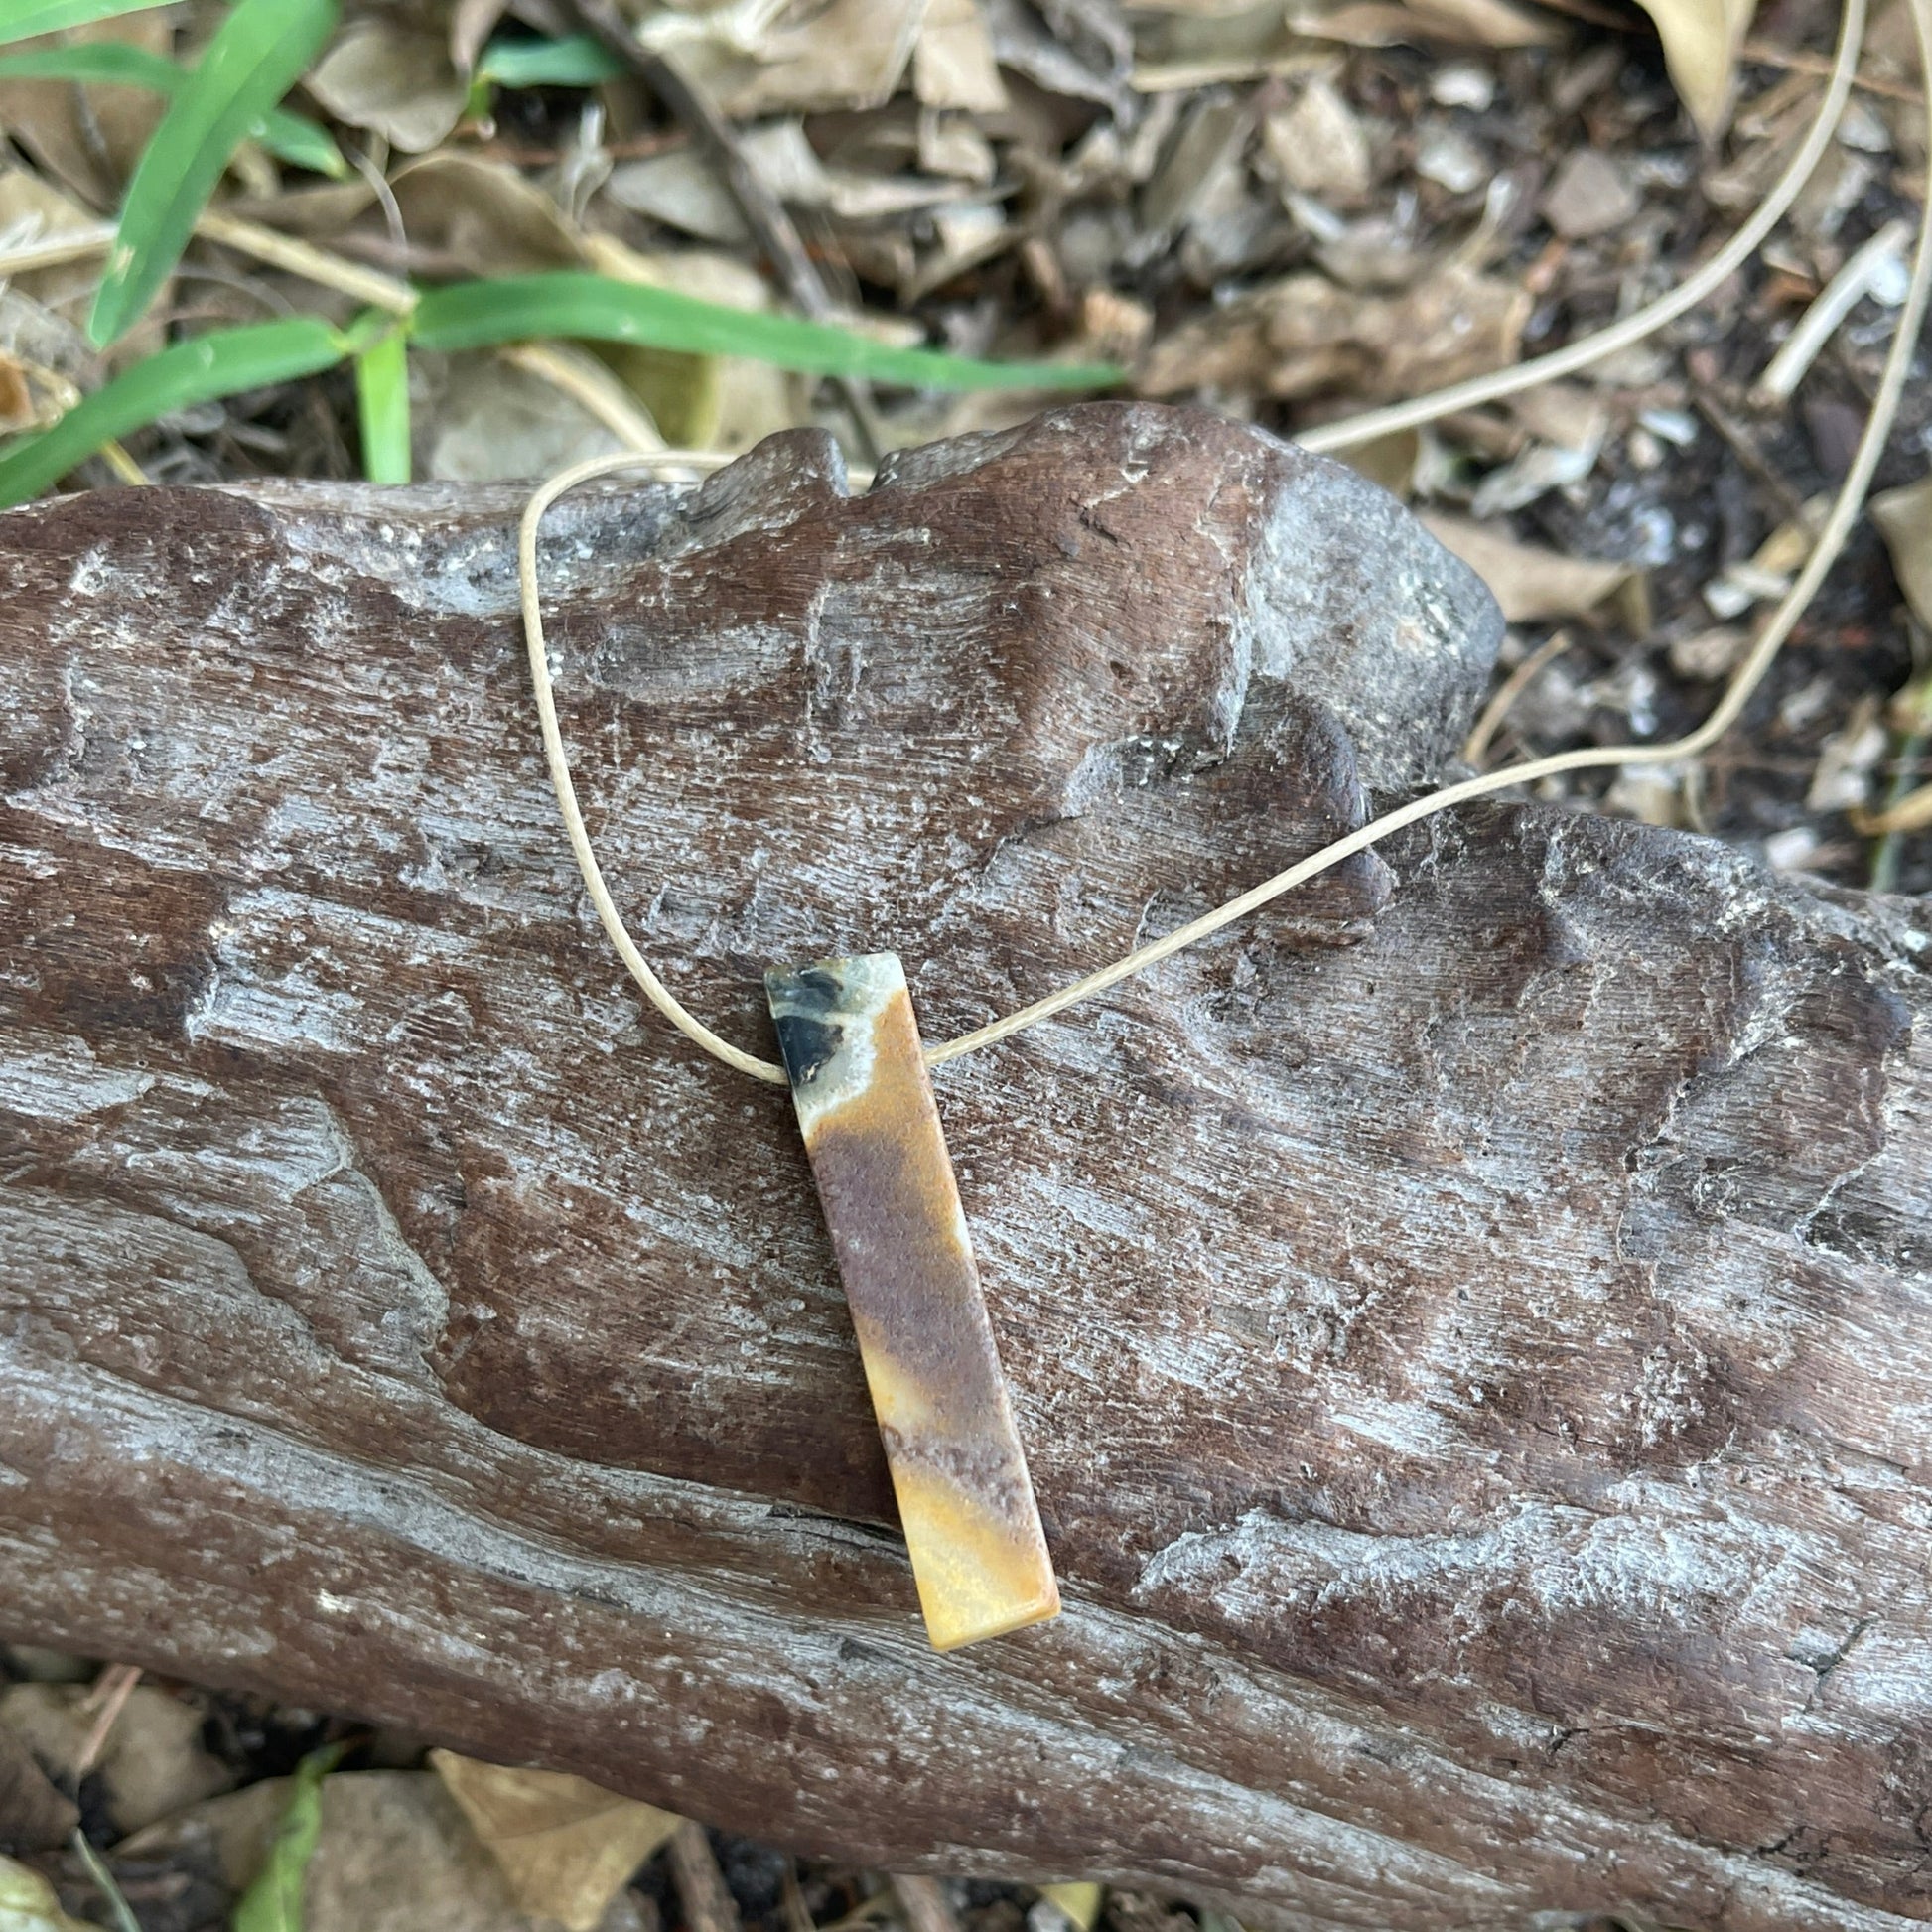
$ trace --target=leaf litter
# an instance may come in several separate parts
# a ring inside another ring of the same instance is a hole
[[[1543,352],[1626,314],[1685,277],[1758,203],[1802,143],[1821,97],[1836,14],[1818,0],[1641,0],[1650,26],[1588,0],[1273,0],[1266,5],[1098,0],[731,0],[714,8],[623,0],[631,53],[612,52],[597,8],[546,0],[345,0],[291,88],[258,45],[258,86],[191,87],[234,7],[118,11],[106,0],[0,0],[0,53],[42,60],[0,80],[0,477],[32,489],[296,476],[528,477],[580,456],[664,442],[732,452],[786,426],[828,426],[856,457],[1032,414],[1053,365],[1120,364],[1115,391],[1203,404],[1284,436]],[[1702,713],[1806,556],[1887,349],[1924,158],[1920,89],[1901,0],[1878,0],[1850,106],[1816,174],[1755,261],[1662,333],[1580,373],[1345,452],[1492,584],[1510,626],[1479,753],[1485,762],[1593,743],[1672,738]],[[67,1838],[76,1816],[151,1932],[230,1925],[257,1928],[575,1926],[808,1932],[848,1922],[975,1932],[1149,1932],[1200,1922],[1169,1901],[1089,1887],[912,1887],[716,1837],[596,1789],[185,1687],[134,1686],[93,1768],[76,1778],[86,1694],[26,1649],[5,1653],[0,1777],[37,1843],[1,1844],[0,1926],[62,1932],[100,1897]],[[1910,385],[1865,526],[1735,734],[1690,768],[1637,766],[1551,782],[1550,795],[1725,837],[1776,863],[1916,894],[1932,889],[1932,383]],[[181,229],[133,275],[107,244],[131,189]],[[1029,368],[964,393],[930,389],[904,350]],[[621,287],[710,304],[668,335],[615,317]],[[801,354],[798,319],[880,351]],[[514,278],[581,278],[516,308]],[[188,128],[156,163],[157,128]]]

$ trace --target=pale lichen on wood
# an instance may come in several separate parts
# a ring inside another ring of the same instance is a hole
[[[7,516],[0,799],[0,1629],[410,1725],[478,1753],[540,1760],[734,1827],[878,1866],[1147,1877],[1284,1927],[1419,1932],[1639,1900],[1663,1920],[1741,1931],[1898,1928],[1932,1914],[1932,1118],[1924,908],[1805,889],[1706,841],[1520,803],[1444,818],[1062,1020],[939,1073],[937,1094],[1068,1607],[1057,1623],[949,1659],[926,1655],[860,1366],[787,1101],[700,1058],[642,1012],[590,916],[543,778],[514,628],[513,492],[276,487],[83,496]],[[897,948],[931,1036],[974,1026],[1271,873],[1451,757],[1486,675],[1496,621],[1475,584],[1366,484],[1243,430],[1156,408],[1091,407],[899,459],[856,498],[816,438],[765,448],[683,504],[666,488],[592,492],[559,510],[544,546],[561,703],[594,832],[624,908],[676,990],[730,1036],[767,1050],[759,974],[772,961]]]

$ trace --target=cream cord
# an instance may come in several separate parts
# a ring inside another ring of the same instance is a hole
[[[1669,763],[1703,754],[1732,726],[1802,617],[1856,524],[1893,422],[1932,290],[1932,179],[1929,174],[1909,283],[1874,401],[1853,462],[1806,563],[1702,727],[1667,744],[1585,748],[1513,765],[1439,789],[1375,819],[1196,919],[1046,997],[971,1033],[926,1048],[926,1061],[935,1066],[1013,1035],[1187,948],[1395,832],[1449,807],[1565,772],[1609,765]],[[727,460],[712,453],[668,452],[613,455],[581,463],[548,480],[530,498],[519,527],[518,556],[522,614],[548,767],[573,851],[606,933],[650,1003],[686,1037],[730,1066],[772,1084],[786,1084],[784,1068],[731,1045],[692,1016],[658,979],[632,940],[602,878],[578,804],[556,714],[540,608],[536,548],[540,518],[561,495],[584,482],[627,468],[714,470]],[[1865,0],[1848,0],[1831,89],[1802,152],[1773,193],[1789,203],[1829,139],[1858,59]],[[1403,423],[1378,422],[1373,435],[1467,406],[1471,384],[1461,384],[1402,406]],[[1923,76],[1932,83],[1932,0],[1909,0]],[[1592,353],[1551,369],[1559,353],[1524,366],[1537,381],[1596,358]],[[1644,313],[1652,329],[1682,311],[1681,289]],[[1759,215],[1714,261],[1725,258],[1753,228],[1752,246],[1771,225]],[[1928,151],[1932,151],[1932,84],[1926,86]],[[1352,420],[1359,424],[1402,413],[1387,411]],[[1610,335],[1641,319],[1632,315]]]

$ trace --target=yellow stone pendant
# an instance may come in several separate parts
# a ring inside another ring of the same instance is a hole
[[[1051,1618],[1060,1611],[1057,1587],[1005,1385],[900,961],[895,954],[878,954],[771,970],[767,992],[805,1145],[837,1258],[889,1462],[927,1633],[941,1652]]]

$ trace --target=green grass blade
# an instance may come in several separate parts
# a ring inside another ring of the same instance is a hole
[[[38,49],[0,58],[0,78],[40,78],[136,87],[174,97],[189,79],[189,71],[159,54],[126,42],[103,41]],[[325,128],[306,117],[277,108],[261,116],[248,132],[271,152],[292,165],[343,179],[350,170]]]
[[[290,165],[337,179],[346,179],[351,171],[332,136],[323,126],[308,117],[277,107],[264,114],[249,133],[271,153]]]
[[[166,93],[174,93],[185,76],[182,69],[161,55],[128,42],[110,40],[36,49],[0,58],[0,78],[45,78],[129,85]]]
[[[1125,378],[1120,368],[1104,364],[991,362],[881,344],[842,328],[712,304],[677,292],[580,272],[561,272],[460,283],[427,293],[412,316],[412,338],[423,346],[450,350],[548,337],[624,343],[691,353],[746,357],[812,374],[847,376],[916,387],[948,389],[1091,389],[1112,386]]]
[[[335,0],[239,0],[170,104],[138,163],[88,325],[89,338],[98,345],[112,342],[137,320],[185,248],[197,217],[236,148],[299,77],[328,38],[336,17]]]
[[[80,1828],[76,1827],[69,1842],[108,1908],[116,1932],[143,1932],[141,1927],[105,1861]]]
[[[176,409],[316,372],[338,363],[357,345],[352,338],[314,318],[300,318],[209,333],[174,345],[138,363],[74,407],[48,429],[16,441],[0,458],[0,509],[28,501],[111,439],[118,439]]]
[[[289,1800],[264,1866],[237,1902],[230,1923],[233,1932],[303,1932],[305,1876],[321,1835],[321,1781],[340,1759],[343,1747],[339,1743],[307,1755],[297,1767]]]
[[[163,0],[0,0],[0,45],[130,13],[149,9]]]
[[[411,473],[410,409],[405,338],[399,330],[383,336],[355,359],[355,371],[363,469],[367,482],[384,484],[408,483]]]
[[[514,38],[491,41],[479,60],[474,74],[478,80],[511,88],[591,86],[621,77],[628,69],[588,34],[551,39]]]

